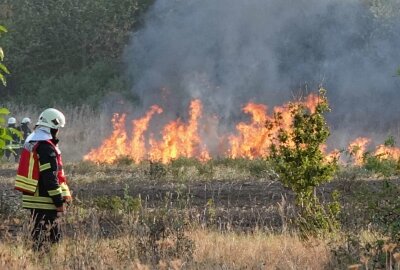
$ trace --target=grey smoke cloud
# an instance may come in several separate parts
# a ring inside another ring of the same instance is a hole
[[[329,117],[332,129],[350,132],[372,132],[385,134],[388,130],[399,127],[400,105],[400,77],[394,76],[400,62],[400,11],[400,5],[397,0],[391,2],[389,12],[377,4],[372,8],[360,0],[169,0],[158,0],[145,16],[143,28],[133,34],[125,55],[130,75],[133,81],[132,91],[140,97],[143,110],[154,104],[159,104],[172,115],[185,115],[190,99],[200,98],[208,112],[217,113],[227,123],[244,116],[239,109],[249,101],[264,103],[271,107],[287,101],[301,89],[315,90],[321,82],[327,89],[333,110]]]

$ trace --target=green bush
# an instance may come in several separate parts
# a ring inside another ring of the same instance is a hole
[[[398,175],[400,170],[400,166],[399,161],[397,161],[393,159],[382,159],[376,156],[370,155],[372,154],[367,154],[365,157],[365,162],[363,166],[366,170],[377,174],[384,177],[390,177],[388,176]]]
[[[323,183],[331,181],[337,169],[337,161],[326,162],[324,156],[321,150],[321,145],[325,144],[330,132],[324,114],[330,110],[325,90],[320,88],[319,95],[319,102],[314,111],[310,111],[303,103],[293,103],[289,105],[292,118],[291,129],[286,129],[280,128],[271,147],[271,152],[270,161],[282,184],[294,191],[296,195],[296,203],[300,210],[299,217],[294,220],[300,231],[302,236],[306,237],[310,234],[317,234],[335,230],[339,227],[337,216],[339,214],[340,206],[337,201],[338,195],[333,196],[333,202],[328,205],[321,204],[315,192],[316,187]],[[274,122],[265,124],[267,128],[283,127],[281,115],[277,114]]]
[[[134,198],[130,195],[128,193],[128,186],[126,186],[124,190],[124,194],[123,197],[115,196],[106,196],[98,197],[94,199],[94,205],[100,209],[105,210],[109,210],[119,212],[123,211],[124,212],[137,212],[141,210],[142,208],[142,201],[140,196],[136,198]]]
[[[194,166],[198,166],[199,163],[201,163],[198,159],[194,158],[189,158],[181,157],[177,159],[171,161],[170,166],[173,168],[187,167]]]

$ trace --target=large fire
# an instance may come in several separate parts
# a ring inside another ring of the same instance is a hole
[[[218,134],[218,117],[210,115],[203,115],[203,107],[201,101],[197,99],[191,101],[188,112],[187,122],[179,118],[164,125],[158,133],[151,132],[149,128],[150,122],[155,115],[163,112],[162,108],[157,105],[153,105],[142,118],[136,119],[131,122],[132,127],[130,134],[126,130],[126,115],[115,114],[112,119],[113,130],[110,136],[103,141],[101,145],[84,156],[85,160],[101,163],[111,163],[120,158],[127,157],[138,163],[145,160],[166,163],[181,157],[198,159],[202,161],[208,160],[214,155],[221,157],[254,159],[268,156],[270,147],[279,129],[283,128],[290,132],[292,121],[289,104],[274,107],[269,114],[267,105],[249,102],[241,110],[250,117],[250,121],[237,123],[235,132],[231,134]],[[361,137],[356,139],[348,145],[347,152],[351,157],[354,164],[362,166],[370,139]],[[373,154],[381,159],[390,158],[400,159],[400,149],[383,145],[379,145]],[[318,96],[311,94],[300,102],[313,113],[319,101]],[[320,148],[326,154],[326,161],[339,160],[342,152],[336,149],[329,153],[326,150],[326,144]],[[275,125],[266,128],[266,123],[273,123],[274,117],[278,115],[280,119],[279,126]],[[218,148],[217,151],[207,148]]]

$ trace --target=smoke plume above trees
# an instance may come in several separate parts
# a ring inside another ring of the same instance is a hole
[[[240,108],[249,101],[264,103],[270,106],[280,104],[302,93],[316,89],[322,83],[327,89],[333,111],[328,118],[334,130],[351,129],[382,133],[399,125],[400,105],[400,78],[395,76],[399,64],[400,24],[399,4],[393,1],[383,5],[380,1],[342,0],[251,0],[247,1],[233,0],[160,0],[155,2],[144,19],[143,27],[132,35],[131,41],[125,53],[125,57],[132,82],[132,91],[139,97],[144,110],[154,104],[160,104],[166,111],[174,115],[183,115],[191,98],[201,98],[207,112],[218,114],[227,123],[242,116]]]

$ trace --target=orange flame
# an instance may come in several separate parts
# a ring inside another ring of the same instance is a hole
[[[334,162],[335,161],[339,161],[341,152],[337,149],[332,150],[331,152],[327,153],[327,146],[328,145],[324,144],[320,146],[321,153],[322,152],[324,154],[324,158],[325,162],[330,163]]]
[[[179,119],[169,123],[164,128],[162,132],[162,140],[158,142],[152,138],[148,141],[150,145],[149,156],[150,161],[160,161],[163,163],[167,163],[172,160],[181,157],[201,157],[204,161],[209,159],[208,151],[201,145],[201,141],[198,132],[198,121],[202,113],[202,105],[200,100],[193,100],[190,105],[190,112],[189,110],[190,117],[187,125]]]
[[[248,103],[242,110],[243,112],[251,115],[251,123],[244,123],[242,122],[236,125],[236,129],[239,135],[233,135],[229,136],[230,151],[228,155],[232,158],[237,158],[239,157],[253,159],[269,155],[269,148],[272,143],[272,139],[281,128],[290,133],[293,119],[291,114],[290,107],[286,104],[282,106],[278,106],[274,108],[274,114],[280,117],[279,126],[272,126],[270,130],[265,127],[267,122],[272,123],[274,118],[267,114],[267,106],[262,104]],[[304,102],[297,102],[293,105],[302,104],[313,113],[319,101],[319,97],[316,95],[309,95]]]
[[[230,150],[230,157],[234,158],[243,157],[252,159],[261,156],[268,154],[268,148],[270,141],[268,138],[269,130],[265,128],[266,121],[271,119],[267,114],[267,107],[262,104],[249,103],[242,109],[246,114],[251,114],[252,122],[248,124],[241,122],[235,127],[239,134],[235,136],[233,135],[229,136]]]
[[[399,160],[400,158],[400,148],[388,146],[386,146],[382,144],[382,145],[377,146],[377,147],[374,154],[377,157],[381,159],[390,159]]]
[[[304,103],[305,106],[309,109],[311,113],[314,113],[316,111],[316,107],[317,107],[320,101],[320,97],[318,95],[314,94],[309,94],[311,95],[308,95]]]
[[[201,101],[197,99],[190,102],[188,121],[177,119],[168,123],[161,129],[160,138],[148,131],[150,121],[155,114],[160,114],[164,111],[158,105],[153,105],[142,118],[131,121],[132,127],[131,137],[127,133],[125,127],[126,115],[114,114],[112,120],[113,130],[110,136],[104,140],[99,148],[91,150],[83,159],[97,162],[111,163],[122,157],[128,157],[136,163],[146,160],[167,163],[180,157],[195,158],[201,161],[207,161],[213,156],[226,155],[232,158],[243,158],[254,159],[268,156],[270,147],[274,139],[281,128],[290,135],[293,121],[289,104],[274,107],[272,113],[268,114],[268,108],[265,104],[248,103],[241,110],[250,116],[250,122],[241,122],[237,124],[235,134],[218,134],[218,117],[214,115],[207,115],[203,118],[203,109]],[[347,149],[356,165],[362,165],[365,152],[371,139],[361,137],[350,143]],[[374,152],[375,156],[382,159],[400,159],[400,148],[379,145]],[[302,104],[313,114],[319,102],[319,96],[311,94],[301,102],[293,102],[294,106]],[[340,153],[337,149],[327,154],[325,145],[320,147],[325,156],[325,162],[331,162],[340,158]],[[204,142],[206,140],[213,151],[211,155]],[[293,143],[289,137],[288,144]],[[280,121],[275,121],[278,115]],[[272,126],[266,128],[267,124]]]
[[[155,113],[160,114],[163,110],[159,107],[157,105],[153,105],[143,118],[132,121],[133,128],[132,133],[133,135],[130,144],[130,156],[136,164],[138,163],[146,158],[147,153],[145,145],[144,133],[148,128],[149,122]]]
[[[366,148],[369,143],[370,143],[370,139],[363,137],[359,137],[349,144],[348,148],[347,149],[350,155],[353,156],[354,161],[355,165],[362,165],[364,161],[364,153],[366,152]]]
[[[99,148],[91,150],[88,154],[84,156],[84,160],[88,160],[96,162],[113,163],[117,158],[128,155],[127,150],[126,144],[127,140],[127,134],[125,130],[125,121],[126,115],[114,114],[112,121],[113,127],[113,131],[110,137],[104,140],[102,144]]]

